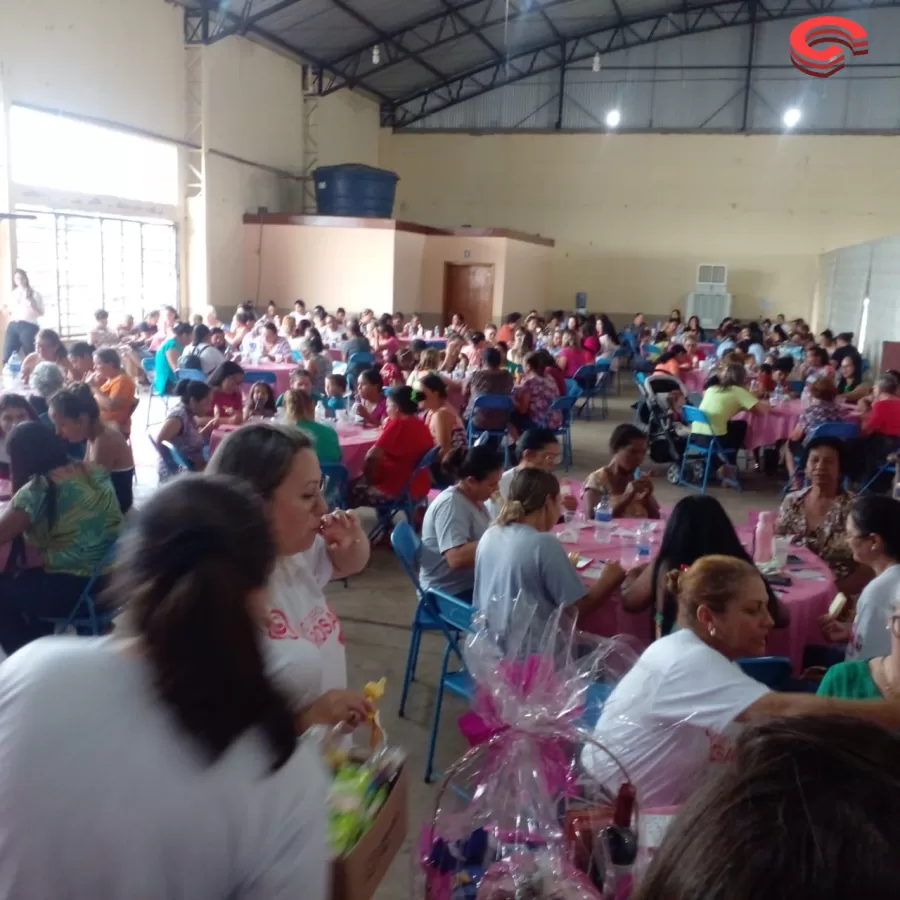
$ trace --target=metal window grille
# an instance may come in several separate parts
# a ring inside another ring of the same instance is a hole
[[[65,339],[83,336],[93,328],[95,310],[103,308],[109,312],[112,327],[127,312],[139,317],[153,309],[166,305],[177,306],[178,278],[176,229],[173,223],[148,222],[132,219],[56,212],[19,207],[17,211],[31,213],[36,218],[16,220],[16,266],[27,271],[32,285],[43,297],[46,312],[41,323],[55,329]]]

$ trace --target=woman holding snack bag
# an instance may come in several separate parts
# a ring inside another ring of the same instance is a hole
[[[247,426],[229,435],[215,452],[206,470],[211,473],[231,475],[247,482],[264,501],[271,518],[278,558],[269,586],[269,619],[266,645],[269,674],[293,702],[297,729],[301,732],[315,725],[348,725],[354,729],[369,718],[370,704],[361,693],[347,690],[346,660],[341,623],[324,598],[323,589],[329,581],[361,572],[369,559],[369,541],[354,514],[339,510],[329,513],[322,494],[322,475],[316,454],[307,435],[295,429],[260,423]]]

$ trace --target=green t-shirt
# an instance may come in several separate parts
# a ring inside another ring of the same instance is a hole
[[[853,700],[884,699],[871,674],[868,660],[856,660],[837,664],[828,669],[818,689],[817,694],[830,697]]]
[[[741,411],[752,409],[759,402],[758,398],[742,387],[721,388],[713,385],[704,392],[699,408],[706,416],[715,435],[726,435],[729,420]],[[710,428],[704,424],[694,423],[692,427],[692,434],[710,435]]]
[[[16,493],[11,502],[13,507],[29,514],[30,522],[25,531],[26,540],[38,549],[46,572],[91,576],[103,560],[122,527],[123,517],[108,472],[97,466],[78,463],[51,471],[48,475],[35,477]],[[47,519],[48,476],[56,486],[56,512],[52,526]]]
[[[319,462],[325,464],[342,462],[342,452],[340,447],[338,434],[334,428],[316,421],[304,421],[297,424],[298,428],[308,434],[313,443]]]

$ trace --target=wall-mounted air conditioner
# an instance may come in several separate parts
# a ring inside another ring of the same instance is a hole
[[[694,292],[688,295],[686,303],[687,316],[698,316],[704,329],[717,328],[722,319],[731,315],[732,303],[732,295],[727,292],[727,281],[728,267],[723,264],[700,264],[697,268],[697,274]]]

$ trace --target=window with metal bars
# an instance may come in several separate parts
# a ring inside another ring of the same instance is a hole
[[[43,297],[45,309],[42,325],[56,330],[65,339],[86,335],[94,325],[94,313],[102,307],[109,312],[111,328],[129,312],[139,321],[148,311],[167,305],[177,306],[177,244],[175,224],[104,216],[94,216],[18,207],[17,211],[30,213],[35,219],[16,219],[16,266],[28,272],[30,283]]]

